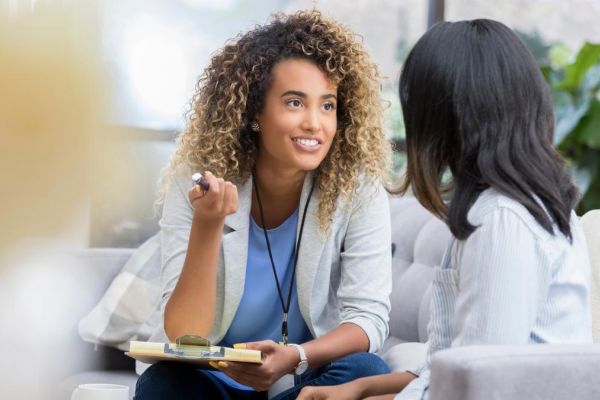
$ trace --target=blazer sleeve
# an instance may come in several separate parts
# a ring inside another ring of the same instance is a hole
[[[337,292],[337,297],[341,307],[341,323],[354,323],[364,330],[369,339],[369,352],[376,352],[382,345],[389,332],[389,322],[391,282],[391,237],[390,216],[388,195],[383,186],[373,187],[370,194],[364,189],[358,192],[362,197],[353,203],[341,254],[341,276],[340,285]]]
[[[161,310],[163,310],[176,285],[182,270],[187,251],[193,216],[193,209],[189,201],[187,193],[192,182],[179,175],[174,178],[165,197],[162,217],[159,223],[161,230],[161,247],[162,251],[161,270]]]

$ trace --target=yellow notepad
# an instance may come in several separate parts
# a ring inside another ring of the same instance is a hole
[[[207,340],[197,336],[191,335],[187,335],[177,338],[177,343],[166,343],[131,341],[129,351],[124,354],[142,362],[151,364],[160,361],[175,361],[203,365],[208,365],[208,361],[226,361],[245,362],[259,364],[263,363],[260,350],[242,349],[237,349],[219,346],[212,346]]]

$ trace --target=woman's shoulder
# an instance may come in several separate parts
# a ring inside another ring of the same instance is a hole
[[[359,178],[357,186],[348,196],[340,194],[337,201],[337,206],[332,219],[332,226],[335,230],[340,229],[345,230],[350,221],[357,221],[367,218],[376,223],[386,220],[388,224],[390,219],[389,200],[388,193],[382,181],[378,178],[369,178],[362,174]]]
[[[377,177],[370,177],[363,173],[359,175],[357,185],[350,197],[353,209],[357,209],[366,206],[375,206],[377,207],[381,205],[382,201],[388,202],[388,193],[382,180]]]
[[[192,182],[191,177],[193,173],[191,167],[182,163],[177,165],[170,165],[164,174],[164,179],[167,186],[169,190],[190,186]]]
[[[551,271],[561,270],[567,268],[576,268],[585,271],[589,266],[586,241],[578,216],[571,210],[570,221],[571,239],[564,235],[554,223],[554,233],[550,233],[542,227],[521,203],[491,188],[481,193],[469,212],[469,221],[479,229],[483,228],[488,232],[492,232],[490,236],[495,236],[492,242],[489,237],[481,237],[481,246],[492,246],[498,242],[509,242],[516,256],[531,249],[530,245],[535,245],[535,253]]]
[[[487,224],[500,223],[504,224],[508,230],[512,229],[516,230],[521,229],[525,229],[531,232],[537,239],[545,241],[554,238],[554,235],[547,231],[537,222],[533,216],[524,205],[492,188],[489,188],[481,193],[469,211],[468,215],[468,219],[471,224],[477,227]]]

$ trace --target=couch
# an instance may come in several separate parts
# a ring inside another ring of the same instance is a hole
[[[432,359],[432,373],[431,400],[518,399],[587,399],[600,398],[600,382],[591,377],[600,370],[600,345],[578,346],[540,346],[507,347],[493,346],[451,349],[440,352]],[[413,197],[391,198],[393,267],[392,311],[390,317],[390,335],[379,353],[395,372],[419,365],[425,359],[429,311],[430,285],[433,275],[433,267],[439,264],[450,236],[448,228],[420,206]],[[62,381],[60,388],[65,397],[80,383],[119,383],[129,385],[133,396],[137,376],[134,371],[134,363],[118,350],[80,342],[80,351],[89,353],[90,362],[85,372],[76,372]],[[116,274],[133,253],[134,249],[86,249],[74,254],[82,268],[90,269],[88,299],[82,299],[80,318],[98,301]],[[600,248],[600,211],[591,212],[587,226],[596,235],[590,249]],[[73,321],[73,329],[76,330],[77,321]],[[595,275],[595,286],[600,278]]]

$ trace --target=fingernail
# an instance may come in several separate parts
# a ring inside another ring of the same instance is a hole
[[[200,191],[200,186],[199,185],[195,185],[195,191],[199,193]]]
[[[228,367],[228,363],[223,361],[219,361],[218,363],[218,367],[224,369]]]
[[[214,368],[217,369],[219,369],[219,366],[217,362],[213,361],[209,361],[209,365]]]
[[[233,348],[238,349],[244,349],[246,348],[246,344],[244,343],[237,343],[233,345]]]

